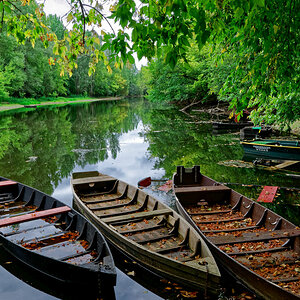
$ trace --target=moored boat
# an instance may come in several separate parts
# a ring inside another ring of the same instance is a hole
[[[201,235],[205,239],[213,254],[220,266],[246,285],[258,295],[264,299],[278,300],[283,299],[300,299],[300,231],[298,227],[275,213],[250,199],[200,173],[200,167],[186,168],[179,166],[173,177],[173,187],[176,198],[176,205],[181,215],[185,217]]]
[[[147,268],[166,278],[197,289],[204,289],[213,294],[218,293],[220,276],[218,267],[207,246],[195,229],[171,208],[139,189],[113,177],[101,174],[97,171],[73,173],[71,183],[73,189],[75,206],[93,222],[116,248]]]
[[[0,177],[0,241],[2,245],[10,254],[30,267],[59,281],[80,286],[87,284],[98,284],[100,288],[108,285],[112,286],[116,284],[116,271],[113,259],[109,248],[101,233],[79,213],[52,197],[44,193],[26,185]]]
[[[241,144],[243,146],[244,152],[247,155],[255,156],[260,157],[266,157],[276,159],[291,160],[295,160],[300,161],[300,145],[299,141],[279,140],[274,140],[256,139],[251,141],[242,141]]]

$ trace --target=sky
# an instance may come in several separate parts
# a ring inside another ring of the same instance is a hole
[[[64,16],[69,11],[70,7],[67,0],[42,0],[37,2],[42,3],[44,3],[44,11],[47,15],[54,14],[60,17]],[[136,67],[139,69],[143,66],[147,65],[147,59],[144,58],[139,61],[137,58],[136,54],[134,54]],[[103,29],[106,31],[111,31],[110,27],[107,22],[103,21],[103,27],[100,29],[100,28],[93,28],[100,34],[101,29]],[[110,20],[112,27],[116,30],[117,30],[121,27],[120,26],[116,24],[111,20]],[[109,7],[109,6],[112,1],[104,1],[107,2],[107,12]],[[65,25],[66,20],[63,20]]]

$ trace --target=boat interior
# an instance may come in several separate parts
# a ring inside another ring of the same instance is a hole
[[[147,249],[153,252],[158,253],[175,260],[179,262],[183,262],[187,265],[204,260],[209,263],[211,259],[207,248],[195,234],[189,230],[189,225],[165,205],[143,191],[133,186],[127,184],[115,178],[94,172],[82,172],[73,174],[72,182],[75,192],[83,203],[102,221],[115,231],[127,239],[135,242]]]
[[[99,265],[108,263],[110,259],[109,253],[105,243],[101,240],[93,227],[83,218],[79,218],[69,207],[64,205],[53,198],[38,191],[12,181],[1,178],[0,185],[0,232],[2,236],[11,242],[19,245],[34,252],[60,261],[82,266],[88,265],[88,267],[97,270],[99,269]]]

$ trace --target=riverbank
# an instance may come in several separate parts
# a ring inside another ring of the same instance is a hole
[[[97,98],[87,99],[69,100],[68,102],[67,97],[65,100],[61,101],[45,101],[38,103],[33,103],[27,106],[37,107],[41,106],[58,105],[64,105],[74,103],[94,102],[101,101],[107,101],[120,100],[124,98],[122,97],[106,97],[104,98]],[[15,109],[24,108],[24,105],[22,104],[4,104],[6,105],[0,104],[0,112],[3,111],[11,110]]]

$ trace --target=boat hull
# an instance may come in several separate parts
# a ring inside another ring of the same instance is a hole
[[[296,146],[295,147],[293,142],[291,145],[278,144],[280,145],[272,145],[271,143],[267,144],[261,144],[257,142],[253,141],[254,142],[241,142],[245,154],[258,157],[262,157],[276,159],[289,160],[293,160],[300,161],[300,147]]]

